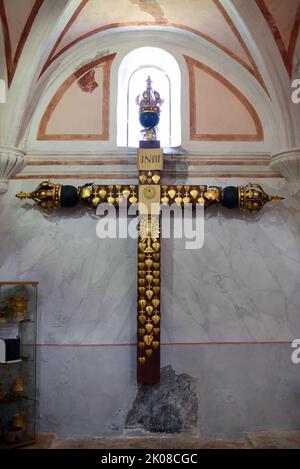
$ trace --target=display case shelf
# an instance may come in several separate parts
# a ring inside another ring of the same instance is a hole
[[[0,450],[3,449],[15,449],[26,446],[34,444],[36,441],[35,436],[33,436],[29,434],[25,434],[21,441],[16,443],[7,443],[3,441],[0,440]]]
[[[8,397],[4,397],[6,398],[0,400],[0,405],[3,404],[14,404],[21,403],[25,401],[35,401],[35,399],[25,396],[23,396],[19,398]]]
[[[0,449],[11,449],[16,448],[34,443],[36,435],[36,348],[37,326],[37,294],[38,282],[0,282],[0,402]]]

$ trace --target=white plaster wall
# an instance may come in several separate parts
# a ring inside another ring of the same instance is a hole
[[[228,340],[289,340],[300,335],[300,294],[299,203],[289,198],[276,207],[268,206],[259,214],[251,215],[234,211],[211,209],[206,214],[204,247],[197,251],[186,251],[184,240],[163,240],[162,268],[163,272],[163,342],[194,342]],[[16,181],[11,184],[10,193],[0,198],[1,216],[1,280],[40,280],[40,321],[39,342],[59,344],[122,344],[135,342],[136,260],[136,240],[99,240],[96,234],[97,219],[83,209],[71,211],[63,210],[44,215],[29,202],[21,202],[13,196],[20,189],[33,189],[33,181]],[[269,192],[286,192],[282,185],[270,180],[264,183]],[[228,185],[228,181],[220,181],[216,184]]]
[[[231,436],[256,428],[296,428],[300,423],[296,409],[297,401],[293,396],[300,385],[296,366],[291,363],[290,340],[300,337],[300,254],[299,243],[300,231],[299,202],[288,197],[285,181],[265,180],[263,184],[268,191],[287,195],[287,199],[275,207],[268,206],[258,215],[249,215],[213,208],[206,215],[204,248],[198,251],[185,251],[183,240],[164,240],[162,244],[162,343],[162,363],[172,365],[177,371],[190,373],[199,379],[199,430],[207,435]],[[12,181],[9,192],[0,198],[0,280],[36,280],[40,281],[39,292],[38,374],[39,378],[39,429],[46,431],[55,431],[64,436],[122,433],[126,415],[136,392],[135,372],[136,296],[136,242],[132,240],[98,240],[95,231],[97,220],[83,210],[54,212],[45,217],[36,207],[13,197],[20,190],[31,190],[37,181]],[[254,381],[249,388],[258,387],[261,397],[259,405],[252,393],[244,391],[245,377],[241,371],[242,357],[251,369]],[[227,374],[221,395],[218,369],[230,370],[237,353],[241,357],[236,369]],[[234,403],[228,399],[231,391],[237,411],[234,419],[226,414]],[[207,182],[225,185],[245,182],[239,179]],[[266,395],[276,380],[277,391],[270,402]],[[263,419],[258,418],[260,405],[263,413],[265,398],[268,403]],[[213,410],[217,404],[223,409],[218,418]],[[256,375],[256,360],[261,364]],[[276,399],[281,400],[282,408],[278,407]],[[250,417],[255,411],[256,419]]]

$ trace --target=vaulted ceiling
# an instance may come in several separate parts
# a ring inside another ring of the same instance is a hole
[[[245,42],[236,25],[234,17],[230,17],[220,0],[159,0],[113,0],[109,1],[91,0],[82,0],[77,7],[62,31],[58,35],[52,49],[43,66],[43,72],[52,63],[77,44],[102,31],[127,26],[141,27],[146,25],[161,26],[167,26],[191,32],[207,40],[235,59],[251,72],[261,81],[261,76]],[[5,45],[8,79],[10,84],[27,38],[44,0],[0,0],[0,12]],[[257,5],[273,35],[289,74],[291,74],[300,21],[300,0],[256,0]]]
[[[62,54],[81,41],[102,31],[127,26],[167,26],[191,32],[207,40],[235,59],[253,73],[257,72],[255,64],[242,38],[231,19],[219,0],[189,0],[185,2],[169,0],[162,0],[158,2],[133,0],[115,0],[111,2],[99,2],[99,0],[83,0],[70,20],[66,28],[59,38],[46,62],[45,69]]]
[[[253,77],[265,93],[272,97],[272,85],[266,80],[269,64],[267,63],[270,53],[281,58],[281,74],[286,73],[280,79],[288,82],[298,61],[296,52],[300,21],[300,0],[118,0],[0,0],[0,10],[8,87],[22,83],[23,67],[32,67],[30,78],[27,69],[29,90],[28,96],[33,96],[35,87],[41,94],[43,88],[51,78],[53,71],[75,50],[101,34],[127,29],[137,31],[166,29],[171,30],[200,39],[220,52],[220,57],[231,59]],[[33,60],[26,58],[26,47],[31,49]],[[274,70],[269,69],[269,75],[274,74]],[[33,106],[27,99],[26,106]],[[35,57],[35,46],[39,51]],[[268,45],[264,47],[265,40]]]

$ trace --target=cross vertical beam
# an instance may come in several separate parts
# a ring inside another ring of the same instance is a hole
[[[160,236],[156,237],[153,232],[146,237],[139,235],[138,252],[138,300],[137,305],[138,317],[137,338],[138,336],[137,361],[137,382],[140,384],[154,384],[160,382],[160,264]],[[159,230],[160,221],[159,216],[155,217],[140,216],[140,230],[143,230],[146,224],[151,230],[155,229]]]
[[[160,236],[160,207],[161,199],[160,172],[163,168],[163,151],[159,148],[146,148],[138,149],[137,163],[139,171],[139,228],[138,251],[138,272],[137,317],[137,384],[155,384],[160,382],[160,283],[161,264],[160,253],[161,249]]]

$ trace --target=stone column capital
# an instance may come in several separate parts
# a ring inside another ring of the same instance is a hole
[[[12,147],[8,146],[0,145],[0,195],[7,192],[8,186],[8,180],[20,172],[24,168],[26,164],[25,155],[23,151],[17,148]]]
[[[289,191],[292,196],[300,195],[300,147],[297,147],[274,154],[271,159],[270,166],[272,170],[278,173],[284,177],[289,183]]]

